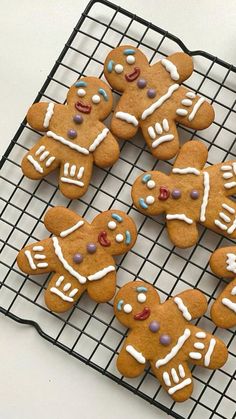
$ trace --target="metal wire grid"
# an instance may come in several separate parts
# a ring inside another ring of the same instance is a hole
[[[183,250],[173,247],[168,239],[163,219],[146,217],[138,212],[131,204],[130,189],[136,176],[146,170],[157,168],[168,172],[171,162],[157,162],[149,153],[139,135],[130,142],[121,142],[121,159],[111,168],[106,170],[95,168],[89,191],[82,199],[71,202],[59,194],[55,173],[37,183],[21,176],[20,162],[23,156],[41,134],[29,127],[24,120],[2,159],[1,192],[1,253],[2,279],[0,285],[0,311],[18,322],[33,325],[43,337],[166,412],[176,418],[198,418],[203,415],[207,418],[235,418],[236,369],[236,339],[234,331],[217,329],[211,321],[208,313],[197,323],[223,339],[229,347],[229,360],[221,370],[211,372],[202,368],[193,367],[194,385],[194,395],[184,404],[174,404],[159,385],[148,367],[141,377],[132,380],[121,377],[115,366],[116,358],[125,337],[126,330],[115,320],[111,302],[98,305],[84,295],[70,312],[60,315],[49,312],[45,306],[43,296],[48,276],[29,277],[20,272],[15,262],[15,258],[20,248],[31,242],[48,236],[41,220],[48,207],[58,205],[70,207],[90,220],[99,212],[111,207],[122,209],[131,215],[137,224],[139,233],[136,245],[129,254],[117,259],[118,288],[129,280],[144,279],[152,283],[158,290],[163,300],[185,289],[194,287],[203,291],[209,299],[209,306],[225,285],[225,281],[215,277],[209,270],[208,263],[211,252],[220,245],[230,244],[229,240],[202,228],[198,244],[191,249]],[[106,54],[113,48],[122,43],[131,43],[142,48],[149,58],[150,62],[177,50],[189,51],[178,38],[109,2],[93,0],[89,3],[38,95],[35,101],[48,100],[63,103],[69,86],[79,77],[93,74],[103,78],[102,68]],[[195,132],[179,126],[182,139],[197,137],[207,144],[209,151],[208,164],[236,157],[235,140],[236,125],[235,118],[236,68],[204,52],[196,51],[189,53],[195,56],[195,72],[185,85],[204,95],[214,104],[216,120],[209,129],[199,132]]]

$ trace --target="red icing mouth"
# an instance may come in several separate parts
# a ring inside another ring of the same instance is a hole
[[[135,81],[139,76],[140,74],[140,69],[137,67],[135,67],[132,73],[126,74],[125,75],[126,80],[129,82]]]
[[[160,189],[160,193],[158,197],[159,200],[167,200],[170,195],[170,192],[167,187],[163,186],[161,186]]]
[[[108,240],[107,235],[108,234],[104,231],[103,231],[99,233],[98,238],[99,243],[104,247],[109,247],[111,244],[110,240]]]
[[[151,312],[151,310],[147,307],[146,307],[141,311],[143,312],[140,312],[134,315],[134,319],[137,320],[145,320],[150,316]]]
[[[81,101],[79,101],[75,103],[75,108],[79,111],[83,113],[89,114],[90,113],[92,108],[91,105],[86,105]]]

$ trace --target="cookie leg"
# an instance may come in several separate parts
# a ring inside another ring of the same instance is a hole
[[[54,255],[54,251],[52,243],[52,240],[49,238],[42,241],[37,242],[25,247],[19,253],[17,257],[17,262],[20,269],[24,272],[31,275],[48,273],[54,270],[56,262]]]
[[[63,161],[60,168],[59,186],[61,193],[70,199],[75,199],[80,197],[85,194],[88,188],[92,172],[92,157],[88,156],[86,164],[82,159],[78,159],[74,161]]]
[[[209,205],[209,213],[212,212],[208,216],[208,208],[206,214],[206,219],[203,225],[214,230],[215,231],[227,237],[234,239],[236,238],[236,203],[225,197],[226,198],[215,200],[214,205]]]
[[[85,291],[85,286],[80,284],[75,278],[71,276],[64,272],[62,273],[55,273],[51,278],[47,289],[45,293],[45,301],[47,306],[51,311],[58,312],[64,312],[70,309],[76,302],[80,298],[81,294]]]
[[[117,361],[117,368],[122,375],[126,377],[133,378],[138,376],[143,373],[146,365],[146,360],[140,349],[140,340],[138,341],[131,333],[126,340],[118,356]]]
[[[169,214],[166,215],[167,223],[167,229],[170,239],[174,245],[179,247],[182,248],[187,248],[192,246],[195,245],[198,239],[198,230],[195,222],[193,220],[191,225],[186,222],[181,220],[168,218]]]
[[[157,121],[152,119],[152,123],[147,124],[146,122],[141,126],[143,133],[145,139],[152,153],[157,159],[166,160],[173,158],[177,153],[179,149],[179,139],[175,121],[165,118],[161,119],[163,120],[158,119]]]
[[[211,311],[211,316],[214,323],[219,327],[228,328],[236,326],[236,278],[229,284],[228,284],[221,294],[218,297],[215,302],[212,306]]]
[[[116,285],[116,272],[114,271],[109,273],[102,279],[89,281],[87,285],[87,291],[90,297],[90,298],[99,303],[106,302],[112,299],[115,293]]]
[[[21,164],[23,173],[29,178],[36,180],[38,180],[46,176],[58,167],[59,161],[56,156],[54,150],[52,150],[52,146],[49,142],[47,137],[43,137],[24,157]]]

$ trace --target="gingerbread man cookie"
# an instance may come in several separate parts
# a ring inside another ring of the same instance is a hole
[[[70,309],[76,302],[83,292],[87,291],[90,297],[97,302],[105,302],[111,299],[115,293],[116,281],[115,262],[113,256],[128,252],[135,243],[137,235],[136,226],[130,217],[122,211],[110,210],[97,215],[90,224],[77,214],[64,207],[55,207],[48,210],[44,219],[45,226],[54,236],[29,245],[19,252],[17,259],[18,266],[24,272],[31,275],[39,274],[54,273],[49,282],[45,295],[45,300],[49,309],[56,312],[64,312]]]
[[[222,292],[216,299],[212,306],[211,311],[211,315],[212,319],[217,326],[224,328],[228,328],[236,326],[236,246],[231,246],[229,247],[221,248],[215,251],[212,255],[210,261],[210,266],[212,270],[216,275],[228,278],[234,278],[232,282],[228,284]]]
[[[86,192],[92,175],[93,163],[102,168],[109,166],[115,163],[119,156],[119,150],[118,143],[108,129],[102,122],[111,112],[113,101],[111,91],[107,84],[95,77],[85,77],[76,82],[69,90],[66,105],[40,102],[35,104],[28,110],[27,119],[30,126],[36,130],[45,132],[45,134],[25,156],[22,161],[22,170],[27,177],[38,180],[46,176],[58,167],[60,168],[59,181],[59,188],[64,195],[71,199],[78,198]]]
[[[175,156],[179,148],[179,140],[176,126],[177,122],[194,130],[207,128],[214,121],[214,111],[212,107],[206,100],[180,84],[192,75],[193,69],[192,57],[180,51],[151,65],[150,66],[146,57],[141,50],[129,45],[125,45],[114,49],[108,55],[105,62],[104,73],[111,87],[123,94],[115,110],[111,125],[111,129],[114,134],[124,139],[131,139],[140,127],[146,142],[152,153],[156,158],[166,160]]]
[[[236,238],[236,203],[229,199],[229,196],[236,193],[236,161],[229,161],[204,168],[207,158],[207,148],[201,143],[197,141],[192,141],[184,144],[177,157],[173,167],[172,172],[168,175],[158,171],[147,172],[136,179],[132,189],[132,196],[135,206],[145,214],[154,216],[162,213],[166,213],[166,221],[169,236],[174,245],[182,248],[186,248],[194,245],[198,239],[198,233],[197,224],[198,222],[218,233],[230,238]]]
[[[142,281],[128,283],[122,287],[115,298],[114,305],[115,315],[121,323],[130,329],[127,337],[117,359],[117,367],[121,374],[127,377],[136,377],[142,374],[148,361],[154,374],[168,394],[176,401],[181,402],[189,398],[193,389],[192,375],[188,365],[190,363],[212,369],[220,368],[226,362],[228,353],[226,346],[219,338],[188,322],[203,315],[208,307],[205,296],[199,290],[187,290],[161,304],[157,290],[152,286]]]

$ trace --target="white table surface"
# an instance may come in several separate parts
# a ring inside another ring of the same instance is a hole
[[[80,362],[42,339],[32,327],[22,326],[0,315],[0,419],[42,419],[66,419],[70,417],[105,419],[131,418],[161,419],[168,416]],[[1,113],[0,124],[1,139],[0,144],[0,153],[4,152],[20,123],[55,61],[77,20],[87,4],[87,0],[42,0],[38,1],[26,0],[1,0],[0,27],[1,34],[0,41],[0,88],[1,94],[0,109]],[[204,49],[236,66],[236,32],[235,28],[236,14],[236,0],[154,0],[115,0],[117,4],[179,36],[190,49]]]

